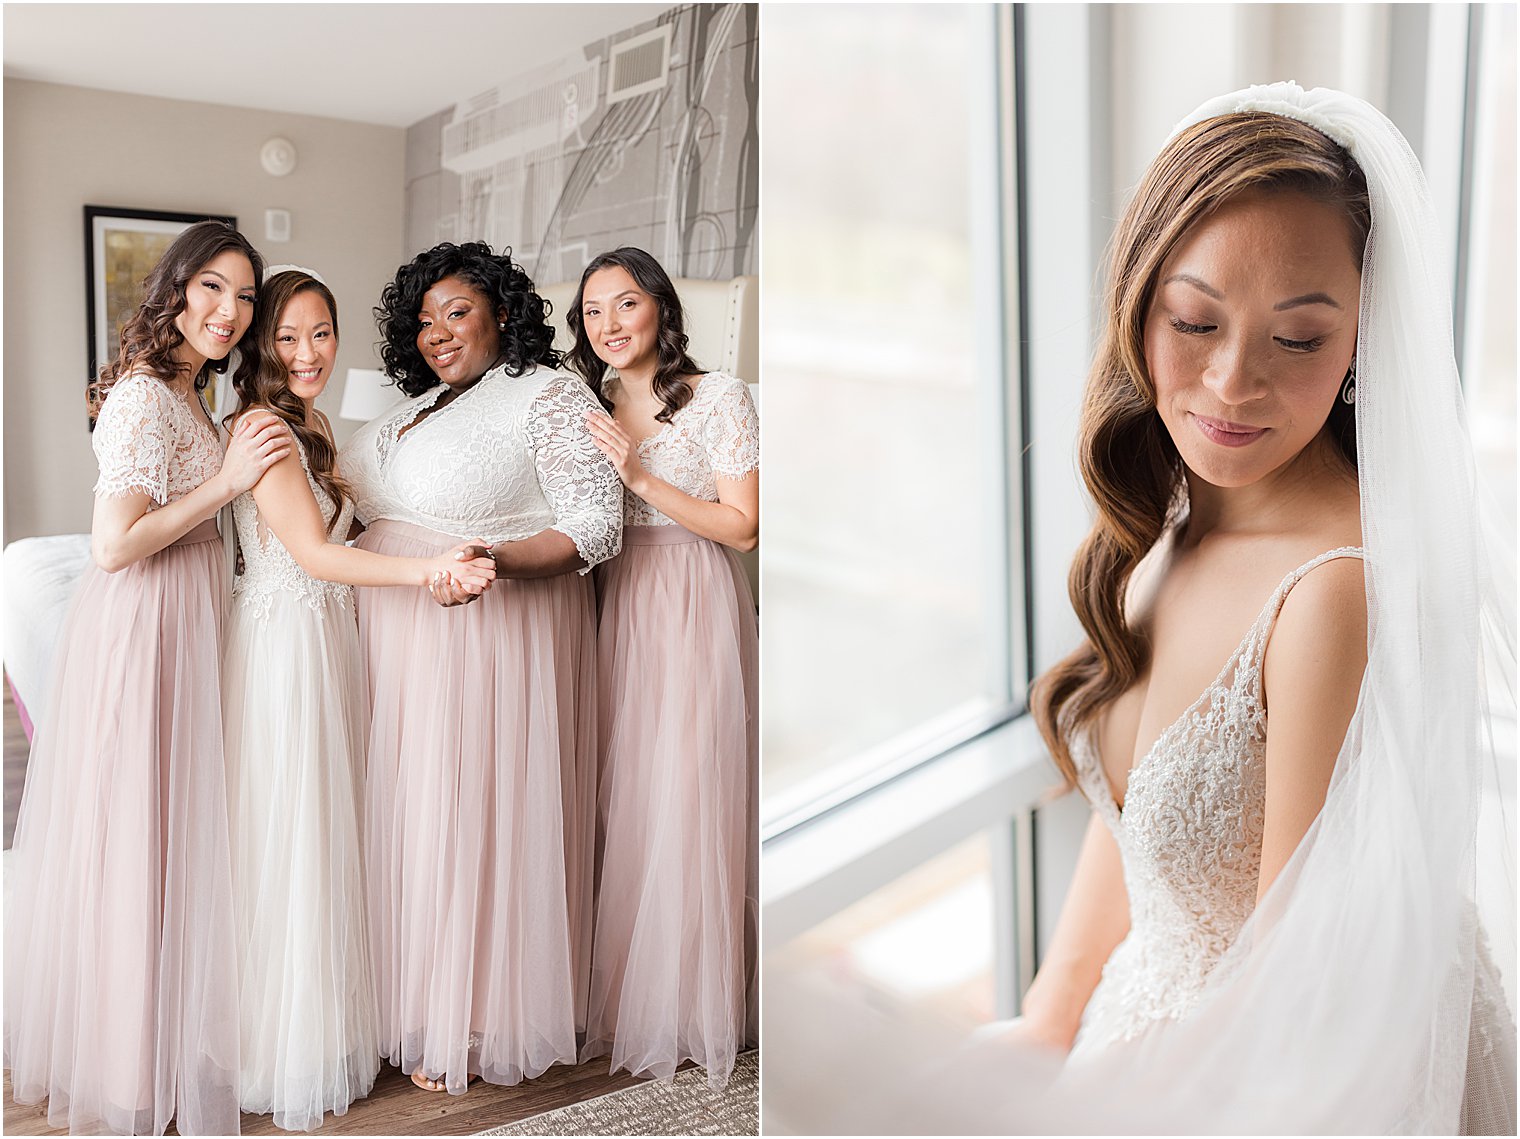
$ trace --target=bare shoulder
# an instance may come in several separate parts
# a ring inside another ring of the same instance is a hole
[[[1267,645],[1265,668],[1267,685],[1280,693],[1285,689],[1306,693],[1319,688],[1357,690],[1367,657],[1367,609],[1363,560],[1355,556],[1332,559],[1314,568],[1295,584],[1285,599]]]

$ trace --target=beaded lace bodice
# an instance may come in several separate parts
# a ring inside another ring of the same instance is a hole
[[[708,501],[718,501],[716,478],[739,479],[759,467],[759,429],[757,412],[746,383],[723,372],[710,372],[698,382],[691,400],[673,415],[670,422],[638,444],[639,455],[646,471],[692,497]],[[624,497],[624,525],[674,525],[673,521],[629,491]],[[609,382],[609,392],[616,403],[616,380]]]
[[[329,605],[335,605],[351,613],[352,589],[349,585],[315,579],[301,567],[263,520],[250,491],[237,497],[232,504],[233,517],[244,561],[244,571],[237,579],[234,589],[234,604],[260,618],[268,618],[272,598],[280,592],[291,593],[311,607],[320,616],[325,618]],[[336,518],[332,501],[313,478],[304,449],[292,438],[308,482],[328,529],[330,543],[344,543],[355,511],[352,500],[346,499]]]
[[[1318,556],[1286,576],[1212,684],[1159,737],[1130,773],[1122,811],[1115,801],[1089,729],[1072,732],[1070,742],[1080,788],[1113,833],[1121,854],[1130,911],[1130,932],[1112,954],[1086,1010],[1074,1053],[1136,1037],[1157,1019],[1184,1017],[1201,994],[1206,977],[1228,950],[1255,907],[1265,818],[1267,715],[1262,696],[1262,670],[1268,639],[1287,594],[1306,573],[1331,559],[1363,556],[1359,548],[1341,547]]]
[[[152,499],[150,510],[185,496],[219,472],[226,451],[216,429],[183,398],[157,378],[139,371],[114,383],[100,410],[92,442],[100,470],[94,493],[117,496],[143,491]]]
[[[407,522],[465,540],[482,539],[493,544],[527,538],[551,527],[569,536],[588,567],[615,555],[621,547],[621,482],[609,460],[595,446],[584,416],[601,408],[584,382],[568,373],[540,367],[516,377],[494,369],[444,407],[402,432],[448,390],[441,384],[409,399],[359,429],[342,449],[339,468],[356,493],[356,515],[367,524],[383,519]]]

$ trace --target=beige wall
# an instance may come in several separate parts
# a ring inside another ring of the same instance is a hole
[[[403,258],[405,130],[329,119],[105,92],[69,86],[4,79],[4,539],[89,530],[96,469],[82,401],[87,369],[83,205],[230,214],[269,261],[298,263],[320,271],[338,296],[343,334],[335,381],[320,400],[342,439],[352,427],[335,419],[348,367],[378,367],[371,307]],[[260,144],[275,134],[291,139],[299,154],[297,170],[283,179],[266,175],[258,160]],[[264,211],[270,207],[292,211],[292,240],[273,244],[264,239]]]

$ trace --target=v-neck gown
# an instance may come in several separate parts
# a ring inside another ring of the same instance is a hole
[[[1267,712],[1263,702],[1262,673],[1268,640],[1287,595],[1303,577],[1331,559],[1364,557],[1361,548],[1341,547],[1320,555],[1286,575],[1214,682],[1159,737],[1129,775],[1122,810],[1115,799],[1089,729],[1070,734],[1080,788],[1114,836],[1120,852],[1130,911],[1130,931],[1111,955],[1089,1001],[1068,1064],[1080,1064],[1141,1041],[1160,1022],[1188,1018],[1208,996],[1211,976],[1234,947],[1256,906],[1265,819]],[[1461,1107],[1460,1134],[1483,1133],[1492,1120],[1513,1120],[1515,1099],[1513,1031],[1501,978],[1474,916],[1472,931],[1478,945],[1470,1022],[1469,1062]]]
[[[370,716],[367,751],[365,859],[381,1050],[392,1062],[464,1092],[470,1074],[507,1085],[576,1059],[577,1032],[584,1029],[590,957],[596,730],[595,614],[591,577],[584,571],[531,580],[498,580],[482,598],[460,607],[440,608],[425,590],[358,588],[356,600]],[[622,528],[622,485],[586,427],[586,414],[600,406],[584,383],[567,373],[540,367],[516,377],[495,369],[446,406],[418,421],[446,391],[440,384],[358,430],[339,456],[367,529],[357,545],[382,554],[431,557],[464,540],[513,541],[553,528],[571,538],[588,568],[618,553]]]
[[[1121,854],[1130,910],[1130,932],[1111,955],[1087,1006],[1071,1060],[1138,1037],[1159,1020],[1185,1018],[1202,995],[1206,978],[1232,945],[1255,906],[1265,819],[1267,717],[1262,696],[1262,671],[1268,639],[1288,592],[1309,572],[1332,559],[1363,556],[1360,548],[1342,547],[1320,555],[1286,575],[1216,679],[1181,716],[1165,730],[1130,774],[1121,814],[1089,731],[1073,733],[1071,744],[1081,790],[1114,835]]]

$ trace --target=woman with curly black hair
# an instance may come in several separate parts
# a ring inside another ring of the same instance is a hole
[[[476,603],[455,613],[447,607],[473,599],[440,584],[432,601],[400,591],[359,588],[356,604],[373,714],[368,748],[366,860],[382,1051],[426,1090],[462,1093],[473,1076],[509,1085],[576,1058],[576,1033],[584,1027],[589,956],[595,761],[595,620],[589,568],[619,552],[622,528],[621,483],[587,428],[586,414],[600,407],[584,382],[559,369],[545,304],[520,266],[483,243],[443,243],[400,268],[376,307],[386,371],[409,398],[356,433],[339,458],[366,531],[358,545],[385,554],[426,557],[473,538],[497,563],[497,581]]]
[[[757,414],[745,382],[721,371],[704,372],[688,355],[680,298],[660,262],[642,249],[624,247],[598,256],[587,266],[567,320],[576,337],[571,359],[612,412],[588,419],[599,448],[611,459],[624,483],[624,552],[598,569],[601,774],[599,785],[599,867],[586,1056],[610,1054],[612,1068],[668,1080],[688,1058],[703,1066],[713,1087],[726,1083],[739,1050],[756,1041],[757,777],[758,634],[753,596],[733,550],[754,550],[758,535],[759,443]]]

